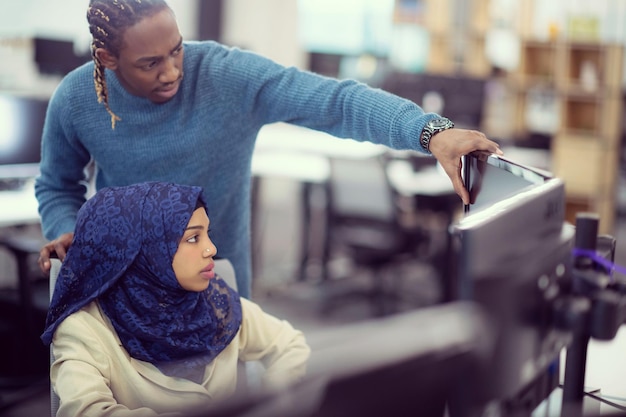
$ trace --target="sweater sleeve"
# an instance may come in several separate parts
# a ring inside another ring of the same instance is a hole
[[[85,182],[85,168],[89,162],[90,156],[86,149],[79,145],[72,127],[72,102],[67,94],[72,90],[72,82],[64,80],[55,91],[49,102],[46,119],[43,132],[40,168],[40,173],[35,183],[35,194],[39,204],[39,213],[41,217],[44,236],[48,239],[54,239],[64,233],[73,232],[75,225],[77,211],[84,202],[87,189]]]
[[[354,80],[343,80],[327,77],[294,67],[285,67],[252,52],[232,48],[213,57],[211,61],[203,66],[208,73],[207,78],[213,81],[215,89],[219,88],[225,94],[239,97],[243,113],[257,115],[261,124],[285,122],[325,132],[337,137],[382,144],[395,149],[409,149],[424,152],[419,143],[419,137],[425,124],[439,115],[432,113],[426,113],[416,103],[385,91]]]
[[[299,113],[290,118],[286,122],[326,132],[334,136],[379,144],[395,149],[408,149],[423,152],[418,140],[425,124],[438,115],[431,113],[426,113],[416,104],[380,89],[374,88],[353,80],[339,80],[327,78],[307,72],[288,68],[276,89],[298,90],[302,87],[293,87],[304,85],[309,87],[293,96],[294,102],[287,104],[294,109],[298,109]],[[286,108],[284,113],[289,114]]]
[[[243,319],[240,331],[240,359],[244,361],[260,361],[265,368],[262,378],[263,384],[268,387],[279,387],[299,379],[305,375],[307,362],[310,355],[310,348],[306,342],[304,335],[301,331],[297,330],[288,322],[277,318],[264,312],[257,304],[242,298]]]

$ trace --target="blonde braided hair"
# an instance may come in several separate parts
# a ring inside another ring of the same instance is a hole
[[[134,25],[144,18],[151,16],[165,8],[170,8],[164,0],[91,0],[86,15],[92,37],[91,48],[91,53],[94,64],[94,83],[98,101],[104,105],[111,118],[111,125],[114,130],[116,122],[122,120],[110,109],[108,90],[105,74],[105,67],[96,54],[97,49],[101,48],[105,49],[118,58],[123,44],[123,37],[126,29]]]

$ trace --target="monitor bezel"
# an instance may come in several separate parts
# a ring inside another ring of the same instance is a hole
[[[482,151],[474,151],[464,156],[462,162],[462,175],[464,184],[470,195],[470,204],[464,204],[464,213],[468,215],[478,211],[473,205],[476,199],[477,191],[474,182],[475,178],[472,175],[472,159],[478,163],[497,168],[510,173],[517,177],[528,181],[528,189],[538,185],[543,184],[552,180],[558,180],[551,172],[516,162],[504,156]]]

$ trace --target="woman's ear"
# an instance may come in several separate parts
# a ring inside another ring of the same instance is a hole
[[[116,57],[105,48],[97,48],[95,52],[96,56],[103,66],[110,70],[115,71],[118,66],[118,61]]]

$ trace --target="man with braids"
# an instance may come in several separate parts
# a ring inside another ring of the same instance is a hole
[[[440,163],[463,201],[470,201],[460,174],[462,156],[474,150],[501,153],[497,144],[476,131],[454,128],[452,122],[436,114],[426,113],[415,103],[355,81],[332,79],[291,67],[285,67],[251,52],[225,46],[212,41],[183,41],[173,12],[164,0],[90,0],[87,17],[92,37],[92,62],[79,67],[64,78],[51,98],[43,136],[41,170],[35,189],[45,237],[51,240],[40,252],[39,264],[43,271],[49,270],[49,257],[53,251],[62,259],[72,240],[77,209],[85,202],[84,168],[93,160],[96,168],[96,188],[157,180],[202,186],[208,196],[209,209],[217,225],[211,233],[223,256],[233,261],[241,295],[249,298],[251,289],[250,212],[251,162],[257,133],[265,124],[285,122],[325,132],[338,137],[379,143],[395,149],[411,149],[433,155]]]

